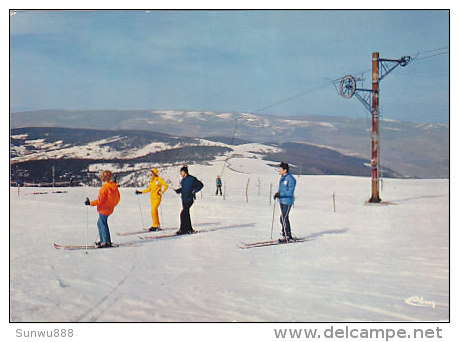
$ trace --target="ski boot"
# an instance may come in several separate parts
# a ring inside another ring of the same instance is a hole
[[[291,236],[287,237],[283,236],[283,237],[278,239],[278,242],[281,243],[288,243],[289,241],[293,241],[293,237]]]
[[[112,247],[112,243],[110,242],[96,242],[96,248],[107,248]]]
[[[176,233],[176,235],[191,234],[195,232],[192,228],[191,230],[187,231],[178,230]]]

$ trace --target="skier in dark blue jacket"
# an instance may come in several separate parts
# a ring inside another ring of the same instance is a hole
[[[182,204],[182,210],[180,216],[180,228],[177,232],[177,234],[189,234],[194,232],[192,227],[190,213],[190,209],[194,202],[196,192],[200,191],[203,187],[203,184],[197,179],[193,176],[189,175],[187,166],[183,166],[180,170],[182,178],[181,183],[181,188],[175,190],[175,192],[181,194]]]
[[[278,240],[281,242],[285,242],[292,239],[291,230],[289,219],[289,214],[294,202],[294,192],[296,184],[296,180],[289,171],[289,164],[282,162],[279,166],[279,173],[281,174],[281,178],[279,184],[279,188],[278,192],[274,195],[274,199],[279,199],[281,210],[280,222],[281,222],[282,229],[281,233],[283,238]]]

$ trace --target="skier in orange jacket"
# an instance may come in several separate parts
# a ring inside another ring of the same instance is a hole
[[[141,191],[135,190],[137,195],[145,193],[150,192],[151,207],[152,223],[152,227],[148,229],[151,231],[155,231],[160,229],[160,224],[158,212],[158,208],[161,202],[162,195],[168,188],[168,184],[159,176],[159,172],[156,168],[151,170],[151,177],[149,187]]]
[[[112,214],[116,205],[120,202],[120,195],[117,184],[112,181],[112,173],[107,170],[101,174],[100,179],[104,183],[99,192],[98,198],[91,202],[87,197],[85,203],[86,205],[97,206],[97,210],[99,213],[99,219],[97,223],[99,232],[100,242],[96,243],[96,247],[110,247],[112,246],[108,224],[108,216]]]

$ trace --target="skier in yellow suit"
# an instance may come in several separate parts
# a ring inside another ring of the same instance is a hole
[[[158,171],[155,167],[155,169],[151,170],[151,176],[150,183],[148,188],[141,191],[135,190],[137,195],[145,193],[150,192],[151,208],[152,221],[153,223],[151,228],[148,229],[151,231],[155,231],[160,229],[160,225],[158,213],[158,208],[161,202],[162,195],[168,188],[168,184],[158,175]]]

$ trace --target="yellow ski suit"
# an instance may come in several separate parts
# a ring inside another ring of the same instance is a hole
[[[142,190],[142,193],[150,192],[151,208],[151,212],[153,224],[152,227],[159,228],[160,226],[159,218],[158,213],[158,208],[161,202],[162,194],[168,189],[168,185],[161,177],[157,176],[152,176],[150,181],[149,188]]]

